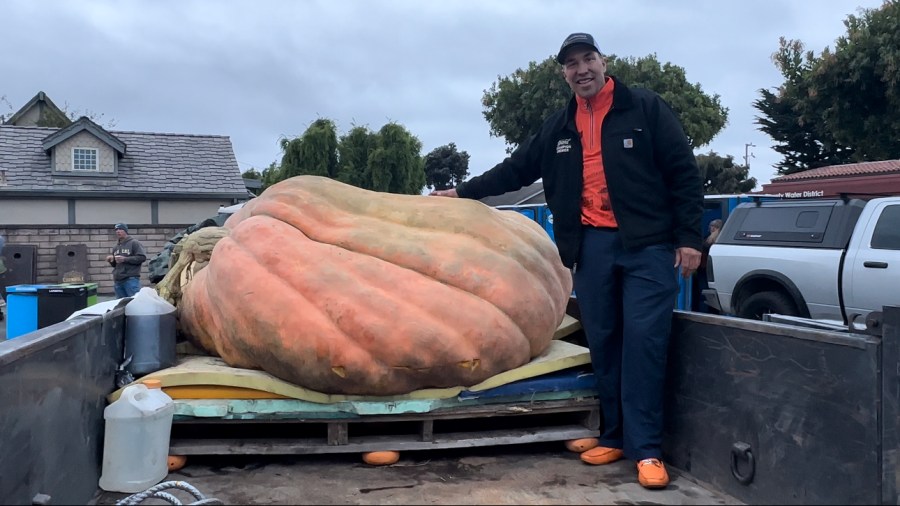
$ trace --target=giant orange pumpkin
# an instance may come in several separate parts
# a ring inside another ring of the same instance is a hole
[[[427,387],[471,386],[499,373],[523,365],[546,349],[564,315],[571,288],[571,272],[561,264],[556,247],[539,225],[517,212],[496,210],[474,200],[390,194],[364,190],[323,177],[299,176],[273,185],[226,221],[227,235],[216,243],[207,266],[193,275],[180,300],[180,327],[193,341],[235,367],[258,368],[287,381],[319,392],[370,395],[400,394]]]

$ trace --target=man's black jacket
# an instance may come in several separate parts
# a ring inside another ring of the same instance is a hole
[[[616,79],[612,106],[602,123],[601,144],[604,169],[610,198],[624,247],[633,250],[660,243],[670,243],[677,247],[691,247],[700,251],[702,245],[701,222],[703,208],[702,185],[698,167],[690,145],[679,121],[668,105],[653,91],[627,87]],[[457,186],[459,197],[478,199],[517,190],[542,178],[547,203],[553,215],[554,234],[563,264],[571,268],[579,259],[582,232],[581,205],[583,178],[583,161],[580,137],[575,125],[576,101],[574,95],[568,106],[551,115],[534,134],[502,162],[483,174]]]

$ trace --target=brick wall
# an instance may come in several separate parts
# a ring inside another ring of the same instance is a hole
[[[66,228],[54,227],[38,227],[28,228],[18,227],[0,228],[0,234],[6,238],[7,245],[13,244],[32,245],[37,246],[37,255],[35,268],[37,284],[62,283],[63,273],[57,264],[57,245],[85,245],[87,251],[85,281],[98,283],[98,294],[113,294],[112,267],[104,260],[116,243],[115,231],[106,226],[91,227],[80,225]],[[169,227],[161,226],[135,227],[129,229],[130,235],[142,243],[147,253],[147,260],[142,266],[142,286],[150,286],[148,275],[148,264],[162,249],[168,240],[184,230],[185,226]]]

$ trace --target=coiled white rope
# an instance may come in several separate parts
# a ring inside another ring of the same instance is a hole
[[[164,500],[173,505],[180,506],[185,505],[176,496],[164,491],[171,489],[183,490],[193,495],[196,501],[188,504],[193,505],[220,505],[224,503],[217,498],[207,498],[197,489],[188,483],[183,481],[167,481],[154,486],[143,492],[137,493],[120,500],[115,504],[118,506],[129,506],[138,505],[148,498],[155,498]]]

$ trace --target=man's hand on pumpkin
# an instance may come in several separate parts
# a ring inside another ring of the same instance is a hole
[[[436,190],[431,192],[428,196],[450,197],[454,198],[458,198],[458,194],[456,189],[449,189],[447,190]]]

